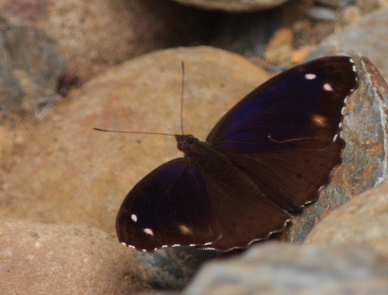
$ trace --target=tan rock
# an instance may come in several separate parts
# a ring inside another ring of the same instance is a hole
[[[129,294],[129,292],[138,292],[147,288],[145,284],[141,282],[143,271],[135,264],[130,251],[119,244],[113,238],[98,230],[83,226],[58,225],[35,223],[27,221],[20,221],[0,219],[0,241],[1,245],[0,252],[0,289],[2,294],[16,294],[20,295],[27,294]]]

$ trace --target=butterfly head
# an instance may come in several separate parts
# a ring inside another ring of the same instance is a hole
[[[199,142],[199,140],[192,135],[188,134],[186,135],[175,135],[177,142],[177,146],[179,150],[185,153],[186,151],[190,150],[195,143]]]

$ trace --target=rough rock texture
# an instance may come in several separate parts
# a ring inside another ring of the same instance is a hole
[[[0,110],[9,110],[13,111],[32,110],[39,116],[42,109],[49,104],[59,100],[60,96],[57,92],[58,80],[65,73],[66,65],[64,58],[59,53],[53,40],[43,32],[33,27],[17,22],[11,22],[0,16]]]
[[[354,294],[383,294],[388,291],[388,259],[366,248],[354,246],[350,243],[342,246],[333,247],[313,246],[302,246],[272,243],[266,243],[251,248],[242,255],[233,259],[209,263],[205,265],[185,291],[184,294],[190,295],[209,294],[245,295],[252,294]]]
[[[333,212],[314,228],[307,238],[304,244],[335,245],[360,244],[374,249],[387,257],[388,257],[388,232],[387,228],[388,220],[388,182],[385,183],[358,196],[351,201]]]
[[[330,52],[340,52],[349,54],[350,53],[356,53],[361,54],[369,58],[380,71],[383,77],[388,78],[388,61],[386,57],[386,52],[388,52],[388,8],[383,8],[368,14],[357,22],[345,28],[337,34],[332,35],[322,42],[319,48],[311,57],[315,57]]]
[[[145,273],[134,261],[130,252],[105,233],[85,226],[59,225],[44,224],[31,222],[0,219],[0,287],[1,293],[9,295],[39,294],[125,294],[147,289],[146,285],[141,283],[141,276]]]
[[[83,80],[87,80],[112,66],[149,51],[157,49],[185,44],[201,25],[195,17],[191,16],[187,8],[170,1],[150,0],[133,1],[123,0],[100,0],[96,2],[87,0],[69,0],[65,1],[45,0],[28,1],[22,0],[0,0],[0,11],[3,16],[11,16],[28,23],[44,31],[57,42],[59,51],[65,56],[68,63],[69,71],[80,76]]]
[[[230,12],[249,12],[269,9],[272,8],[277,7],[286,2],[288,0],[173,0],[184,4],[197,7],[203,9],[216,9],[225,11]]]

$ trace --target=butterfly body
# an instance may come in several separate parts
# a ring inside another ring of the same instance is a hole
[[[208,143],[200,141],[192,135],[176,135],[178,149],[185,154],[185,158],[193,163],[198,164],[202,171],[206,171],[208,173],[212,173],[216,176],[218,174],[227,174],[232,164],[225,154],[221,153],[216,150]]]
[[[186,156],[168,162],[157,168],[146,176],[129,192],[120,209],[116,221],[116,229],[119,240],[124,244],[139,250],[152,251],[157,248],[180,245],[216,249],[222,251],[246,247],[254,241],[268,238],[270,234],[284,230],[292,214],[308,203],[316,201],[320,189],[329,182],[332,170],[341,163],[341,153],[345,145],[340,135],[343,109],[347,98],[357,87],[357,77],[352,59],[348,57],[329,57],[316,60],[293,68],[274,77],[250,93],[223,116],[210,133],[204,143],[191,135],[175,135],[178,147]]]

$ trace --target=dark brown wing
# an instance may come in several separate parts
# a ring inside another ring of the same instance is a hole
[[[271,233],[281,231],[285,229],[286,223],[291,219],[290,215],[276,205],[263,194],[249,176],[234,167],[230,167],[227,171],[218,176],[204,174],[205,180],[207,184],[209,195],[214,204],[213,206],[220,226],[221,234],[221,238],[205,248],[210,248],[225,251],[237,248],[245,248],[255,241],[268,238]]]

